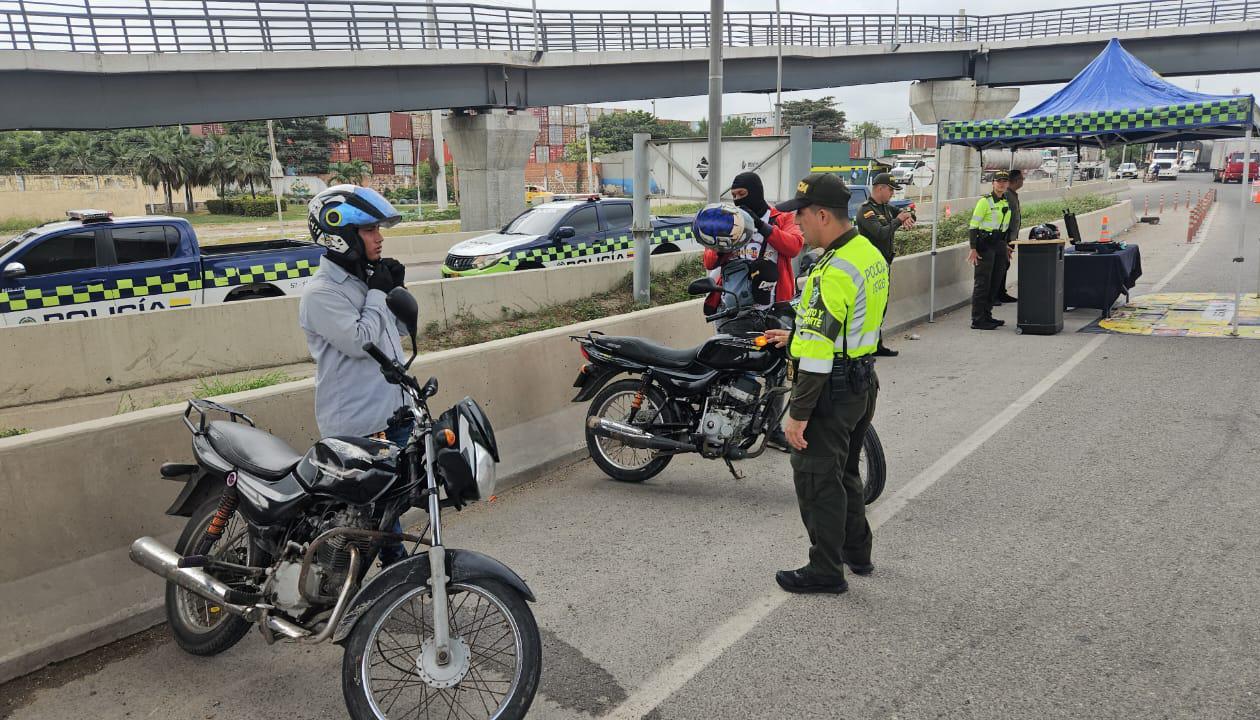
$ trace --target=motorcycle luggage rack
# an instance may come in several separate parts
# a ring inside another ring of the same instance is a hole
[[[203,435],[206,431],[208,422],[207,413],[212,412],[217,412],[227,415],[231,422],[243,421],[251,427],[256,427],[255,422],[246,414],[229,406],[205,399],[195,398],[189,400],[183,419],[190,431],[197,435]],[[191,418],[194,409],[199,415],[195,425]]]

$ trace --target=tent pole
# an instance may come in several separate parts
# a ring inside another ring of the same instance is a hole
[[[931,237],[929,308],[928,322],[934,322],[935,295],[938,227],[940,216],[941,187],[942,183],[941,145],[938,132],[937,143],[935,150],[935,162],[936,168],[933,174],[933,219]]]
[[[1248,189],[1250,182],[1250,165],[1252,133],[1252,126],[1249,122],[1246,133],[1244,147],[1244,159],[1240,205],[1242,214],[1240,220],[1237,253],[1233,261],[1238,264],[1236,275],[1235,301],[1234,306],[1232,336],[1238,337],[1239,333],[1239,316],[1243,277],[1243,268],[1247,222],[1248,200]]]

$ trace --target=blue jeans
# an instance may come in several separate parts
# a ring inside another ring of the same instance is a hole
[[[406,550],[401,542],[385,543],[380,552],[381,567],[386,567],[403,559],[407,556]],[[386,430],[386,437],[388,441],[401,447],[406,446],[415,421],[409,421],[401,425]],[[402,527],[399,520],[395,520],[390,530],[395,533],[402,533]]]

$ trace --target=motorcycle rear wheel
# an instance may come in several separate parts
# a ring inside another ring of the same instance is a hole
[[[168,623],[175,641],[180,648],[193,655],[204,656],[216,655],[232,647],[248,633],[251,623],[237,616],[227,613],[223,608],[168,581],[166,586],[165,607]],[[269,560],[251,539],[248,525],[239,514],[234,514],[222,536],[210,550],[210,557],[252,567],[265,567]],[[219,497],[206,500],[191,516],[174,549],[181,555],[189,554],[202,536],[219,507]]]
[[[599,468],[613,479],[623,482],[640,483],[662,472],[674,456],[652,450],[632,448],[613,439],[597,436],[588,426],[585,431],[589,454]],[[594,398],[589,406],[588,417],[598,417],[637,426],[662,407],[658,421],[675,422],[662,390],[654,386],[649,387],[644,403],[635,417],[631,418],[631,402],[642,386],[639,379],[623,379],[605,386]]]

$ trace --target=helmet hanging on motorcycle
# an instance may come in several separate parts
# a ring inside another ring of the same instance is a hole
[[[705,247],[713,249],[720,253],[728,253],[738,249],[748,243],[751,238],[755,222],[746,211],[729,203],[714,203],[706,206],[696,216],[692,225],[693,234],[697,242]]]
[[[313,241],[326,247],[330,258],[346,263],[355,264],[363,260],[364,250],[363,242],[359,234],[359,228],[367,226],[391,227],[401,222],[402,216],[387,200],[374,190],[349,184],[343,184],[330,187],[316,195],[308,204],[308,227]]]

